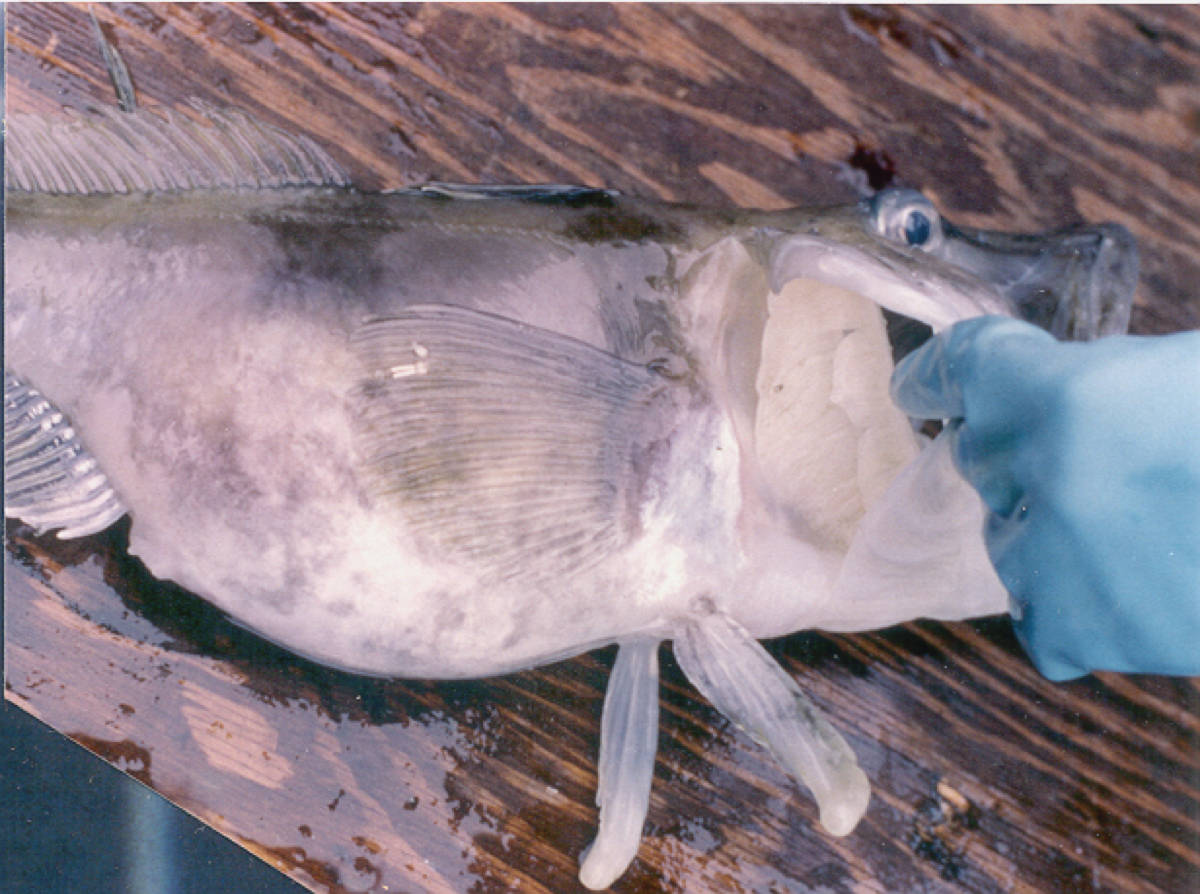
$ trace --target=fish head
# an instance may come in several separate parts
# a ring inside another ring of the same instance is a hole
[[[762,277],[758,291],[745,290],[731,302],[723,334],[722,391],[734,421],[754,505],[764,507],[756,533],[772,530],[781,517],[788,537],[849,556],[877,505],[889,507],[898,529],[910,526],[922,508],[915,504],[944,484],[956,496],[929,511],[943,516],[929,523],[930,537],[956,537],[983,563],[977,500],[959,499],[963,484],[949,466],[925,461],[931,470],[900,498],[893,485],[906,469],[915,467],[928,441],[890,400],[889,383],[895,360],[933,331],[979,315],[1002,315],[1029,320],[1063,339],[1086,340],[1126,331],[1137,273],[1136,249],[1131,234],[1115,223],[1077,227],[1040,235],[990,233],[951,224],[922,193],[890,189],[854,205],[787,212],[758,227],[753,248]],[[930,609],[926,599],[913,597],[911,615],[894,617],[899,601],[877,616],[865,610],[840,625],[870,627],[918,616],[954,616],[956,607]],[[939,572],[919,576],[909,569],[879,578],[950,579]],[[911,537],[900,551],[921,549]],[[889,542],[876,552],[896,551]]]
[[[857,204],[801,214],[771,240],[767,267],[775,291],[798,276],[847,289],[891,311],[926,323],[937,331],[957,321],[984,314],[1005,315],[1035,323],[1061,339],[1083,341],[1126,332],[1138,273],[1137,252],[1132,235],[1119,224],[1078,225],[1040,234],[1014,234],[958,226],[942,216],[928,198],[912,189],[887,189]]]

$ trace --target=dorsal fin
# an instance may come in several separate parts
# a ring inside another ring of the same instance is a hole
[[[220,109],[195,99],[191,104],[198,117],[169,112],[103,110],[87,113],[69,112],[56,118],[17,113],[9,117],[6,145],[5,189],[58,194],[104,194],[218,188],[274,188],[290,186],[349,186],[351,181],[339,165],[309,137],[291,135],[239,111]]]

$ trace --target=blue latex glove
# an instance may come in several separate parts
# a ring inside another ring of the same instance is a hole
[[[989,510],[985,533],[989,554],[1012,598],[1017,634],[1041,672],[1053,681],[1070,679],[1092,670],[1200,675],[1200,331],[1155,338],[1119,337],[1087,343],[1059,343],[1037,327],[1006,318],[981,318],[958,323],[900,363],[892,381],[892,399],[913,417],[947,419],[956,466],[981,495]]]

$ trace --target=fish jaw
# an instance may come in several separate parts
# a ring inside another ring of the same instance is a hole
[[[914,258],[889,246],[859,246],[798,233],[779,239],[774,246],[769,263],[771,287],[778,292],[791,280],[807,278],[851,292],[895,313],[921,321],[938,331],[958,321],[983,314],[1009,314],[1010,308],[994,287],[933,258],[914,263]]]

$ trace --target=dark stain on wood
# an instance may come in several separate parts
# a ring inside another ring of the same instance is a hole
[[[144,784],[153,787],[150,751],[129,740],[112,741],[84,733],[62,730],[70,738],[78,744],[91,751],[111,764]],[[125,711],[128,706],[123,706],[123,713],[132,713],[132,709]]]
[[[1133,328],[1146,334],[1198,327],[1200,311],[1200,16],[1193,7],[969,7],[181,4],[96,6],[96,14],[131,69],[142,104],[186,111],[189,97],[235,107],[315,139],[338,156],[363,188],[390,188],[434,180],[488,183],[574,182],[650,198],[753,208],[844,201],[890,182],[923,187],[951,218],[976,226],[1031,232],[1084,220],[1117,219],[1139,238],[1143,273]],[[6,525],[7,697],[154,787],[315,891],[577,891],[578,857],[592,836],[600,710],[613,649],[502,679],[455,683],[374,680],[317,667],[242,630],[200,599],[151,577],[127,552],[128,523],[95,537],[65,542]],[[697,696],[664,649],[660,746],[645,844],[615,892],[1117,892],[1165,894],[1193,890],[1200,879],[1200,688],[1195,680],[1101,674],[1061,686],[1043,681],[1024,658],[1005,619],[962,624],[920,623],[869,635],[796,634],[768,646],[850,740],[875,787],[872,805],[856,833],[836,841],[817,830],[813,805],[770,760]],[[9,109],[48,113],[114,102],[85,8],[24,3],[7,8]]]

